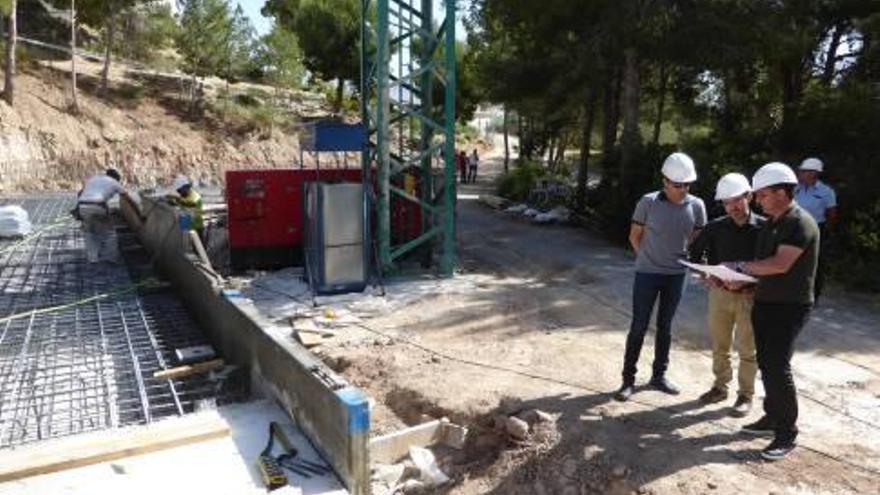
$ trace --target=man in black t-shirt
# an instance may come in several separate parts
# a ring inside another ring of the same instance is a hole
[[[795,448],[798,431],[796,424],[798,409],[797,397],[790,366],[795,340],[807,321],[814,301],[814,287],[820,237],[818,227],[814,219],[793,201],[797,179],[790,167],[781,163],[769,163],[757,171],[753,178],[753,187],[757,199],[768,219],[758,234],[755,261],[741,261],[734,264],[734,268],[758,278],[752,315],[758,362],[765,390],[764,416],[756,422],[742,427],[745,433],[774,435],[774,441],[760,453],[767,460],[781,460]]]

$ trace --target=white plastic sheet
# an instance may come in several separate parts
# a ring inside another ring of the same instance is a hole
[[[27,211],[16,205],[0,206],[0,238],[5,237],[21,237],[29,234],[32,230],[32,226]]]

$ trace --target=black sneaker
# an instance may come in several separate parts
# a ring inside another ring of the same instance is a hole
[[[678,395],[680,392],[679,388],[672,383],[664,377],[659,378],[654,378],[649,382],[649,386],[654,389],[670,395]]]
[[[625,402],[629,400],[629,398],[633,395],[634,391],[634,386],[625,384],[615,393],[614,398],[618,401]]]
[[[704,404],[708,404],[720,402],[726,399],[728,394],[724,391],[714,387],[708,391],[699,396],[698,401]]]
[[[775,461],[783,459],[795,449],[797,444],[796,444],[795,440],[781,440],[777,438],[772,441],[768,446],[761,451],[761,457],[768,461]]]
[[[768,416],[764,416],[756,422],[745,425],[741,428],[741,432],[759,436],[770,436],[775,434],[775,424]]]

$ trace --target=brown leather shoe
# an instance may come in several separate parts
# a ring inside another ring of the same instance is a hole
[[[741,418],[747,416],[751,410],[752,406],[752,398],[741,395],[738,395],[736,400],[730,411],[730,416],[735,417]]]
[[[698,400],[704,404],[708,404],[720,402],[726,399],[728,394],[724,391],[714,387],[708,391],[699,396]]]

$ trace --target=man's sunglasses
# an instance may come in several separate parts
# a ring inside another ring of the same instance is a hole
[[[691,184],[690,183],[676,182],[667,180],[667,181],[671,187],[678,189],[682,189],[689,188]]]

